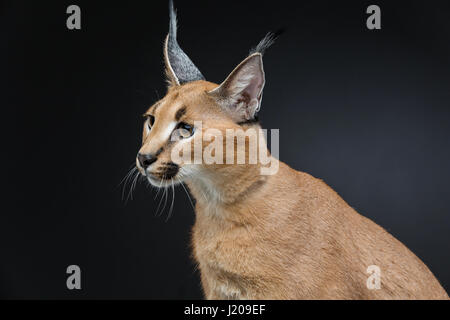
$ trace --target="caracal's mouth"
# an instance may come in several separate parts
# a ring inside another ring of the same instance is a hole
[[[152,175],[151,173],[147,173],[146,177],[150,184],[158,188],[160,188],[167,184],[167,180],[163,179],[157,177]]]
[[[181,182],[181,180],[178,176],[178,167],[176,170],[173,168],[169,168],[171,169],[159,170],[155,172],[146,171],[146,172],[145,176],[150,183],[154,186],[159,188],[164,187],[165,187],[172,184],[176,185]]]

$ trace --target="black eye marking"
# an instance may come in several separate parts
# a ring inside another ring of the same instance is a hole
[[[147,115],[149,126],[152,127],[155,121],[155,117],[151,115]]]
[[[176,113],[175,118],[177,122],[186,114],[186,108],[184,105],[183,107],[179,109]]]
[[[162,146],[156,153],[155,155],[156,157],[160,155],[164,150],[164,149]]]

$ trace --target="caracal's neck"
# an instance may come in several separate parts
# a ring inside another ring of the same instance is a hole
[[[226,206],[232,205],[238,202],[245,200],[245,196],[260,184],[267,180],[267,176],[261,175],[259,165],[225,165],[219,168],[217,167],[210,169],[206,168],[198,176],[188,180],[187,184],[192,194],[198,203],[205,205]]]
[[[270,185],[277,182],[276,175],[261,174],[261,166],[259,165],[229,165],[218,168],[203,171],[192,178],[187,180],[186,183],[192,195],[196,201],[196,214],[200,209],[202,213],[209,212],[212,214],[225,210],[233,210],[238,207],[241,208],[248,205],[252,207],[252,201],[256,201],[255,199],[267,198]],[[277,159],[272,158],[272,161],[278,163]]]
[[[256,195],[261,195],[261,191],[266,184],[277,174],[279,166],[279,160],[272,156],[267,148],[266,140],[262,134],[262,131],[258,131],[258,152],[256,164],[250,164],[249,157],[250,152],[246,152],[246,160],[245,164],[227,164],[203,166],[192,176],[186,181],[191,193],[198,203],[197,208],[203,208],[210,211],[225,209],[248,202]],[[258,126],[254,128],[258,130],[262,129]],[[259,153],[260,150],[264,150],[263,152]]]

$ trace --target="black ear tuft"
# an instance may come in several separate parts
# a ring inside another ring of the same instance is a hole
[[[172,84],[179,85],[189,82],[199,80],[204,80],[205,78],[191,60],[180,47],[177,41],[177,19],[172,0],[169,0],[169,7],[170,18],[169,29],[169,33],[166,39],[164,54],[165,56],[166,70],[169,80]]]
[[[267,33],[265,37],[261,40],[257,46],[250,51],[250,55],[255,53],[259,53],[263,55],[268,48],[274,44],[274,43],[281,34],[284,33],[285,29],[283,28],[278,30],[274,33],[271,32]]]

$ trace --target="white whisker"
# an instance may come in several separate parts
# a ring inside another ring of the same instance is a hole
[[[170,218],[172,214],[174,204],[175,196],[175,190],[174,186],[173,179],[171,179],[172,195],[173,193],[172,197],[172,201],[170,206],[168,215],[166,221],[167,222]]]
[[[154,215],[159,216],[159,210],[162,203],[163,197],[164,199],[165,190],[164,188],[163,193],[161,196],[161,199],[160,199],[156,212],[156,214]],[[161,183],[159,188],[158,191],[162,188],[161,187],[163,180],[161,180]]]
[[[157,192],[154,198],[155,199],[156,199],[160,191],[163,181],[162,179],[161,179]]]
[[[135,173],[138,169],[137,169],[134,164],[134,167],[129,170],[129,171],[119,184],[119,187],[122,183],[123,184],[122,195],[122,200],[124,200],[125,195],[126,187],[129,182],[130,179]]]
[[[132,194],[134,186],[136,182],[139,177],[139,172],[138,170],[132,179],[132,181],[130,189],[128,193],[127,200],[126,198],[126,203],[127,203],[129,199],[133,200]]]
[[[167,181],[165,181],[164,192],[165,190],[164,194],[165,196],[164,205],[162,209],[161,214],[163,213],[165,208],[167,204],[168,195],[167,186],[168,188],[167,183]]]
[[[187,195],[193,209],[195,212],[195,207],[192,200],[190,195],[188,191],[184,185],[184,184],[181,180],[181,179],[177,177],[178,180],[180,184],[184,190],[186,194]]]

